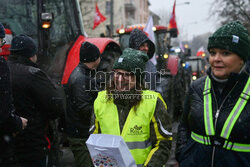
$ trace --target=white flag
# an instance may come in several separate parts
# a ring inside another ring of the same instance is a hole
[[[155,41],[154,32],[152,28],[153,28],[153,21],[152,16],[148,16],[150,17],[148,18],[146,26],[144,27],[143,31],[147,33],[150,40],[154,43],[155,43]]]
[[[147,23],[143,30],[145,32],[148,34],[148,38],[155,44],[155,38],[153,28],[153,20],[152,16],[149,16],[147,22]],[[156,58],[154,53],[154,56],[150,59],[153,63],[154,64],[156,65],[157,63]]]
[[[179,47],[180,47],[182,52],[184,53],[184,47],[181,40],[179,42]]]

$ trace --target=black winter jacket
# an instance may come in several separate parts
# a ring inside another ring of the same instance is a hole
[[[14,102],[14,107],[15,105],[17,115],[21,116],[28,119],[28,124],[26,128],[20,133],[16,136],[15,143],[16,155],[20,161],[38,160],[45,157],[47,150],[48,142],[45,137],[46,135],[46,131],[49,119],[56,119],[59,115],[63,113],[62,103],[62,99],[59,95],[58,90],[45,73],[26,57],[18,55],[9,55],[8,62],[11,74],[11,83],[13,92]]]
[[[245,167],[250,166],[250,152],[244,152],[230,151],[218,146],[204,145],[194,141],[190,136],[191,131],[201,135],[206,136],[204,122],[203,93],[206,76],[192,83],[187,97],[185,102],[184,111],[178,131],[177,150],[177,155],[180,166],[197,166],[210,167],[212,163],[214,167],[227,166],[234,167],[243,166]],[[216,136],[220,136],[222,128],[226,120],[233,108],[247,82],[250,72],[249,67],[245,67],[245,69],[239,74],[232,73],[226,83],[219,83],[212,78],[210,70],[208,72],[212,85],[212,99],[213,117],[213,121]],[[246,144],[250,144],[250,103],[248,101],[241,114],[235,124],[231,133],[229,141]],[[215,124],[215,113],[220,107],[220,110],[216,127]]]
[[[7,65],[7,62],[1,56],[0,58],[0,149],[1,147],[0,156],[0,166],[10,166],[12,160],[14,155],[12,139],[12,133],[15,133],[21,130],[22,126],[22,122],[20,118],[14,114],[14,108],[12,98],[10,80],[10,74],[9,69]]]
[[[67,84],[65,87],[66,96],[67,100],[66,123],[66,131],[69,137],[80,138],[88,138],[89,134],[90,122],[93,109],[93,105],[94,101],[97,97],[98,91],[97,85],[94,79],[93,79],[95,72],[90,70],[88,67],[81,63],[73,70],[73,71],[70,76]]]

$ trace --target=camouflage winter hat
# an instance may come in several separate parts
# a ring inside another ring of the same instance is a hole
[[[247,60],[250,54],[250,41],[247,29],[238,21],[234,21],[225,25],[220,28],[210,37],[209,36],[208,47],[208,51],[213,48],[216,48],[225,49],[235,53],[239,56],[245,61]]]
[[[134,72],[136,76],[140,76],[142,71],[144,71],[146,62],[148,61],[148,57],[144,52],[130,48],[128,48],[124,50],[122,54],[115,62],[113,66],[113,69],[120,69],[125,70],[129,72]]]

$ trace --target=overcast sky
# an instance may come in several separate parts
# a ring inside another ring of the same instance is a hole
[[[179,29],[180,33],[180,37],[184,38],[184,39],[181,40],[185,40],[186,37],[190,40],[194,36],[195,36],[208,32],[214,32],[216,29],[218,22],[219,21],[216,22],[215,18],[211,17],[211,13],[210,8],[214,0],[176,0],[176,9],[175,9],[177,21],[177,25]],[[148,8],[155,13],[157,13],[163,9],[169,11],[171,14],[173,8],[174,0],[149,0],[151,4],[152,5]],[[182,4],[185,2],[190,2],[190,4],[188,5]]]

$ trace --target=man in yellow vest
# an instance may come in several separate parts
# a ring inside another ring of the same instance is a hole
[[[113,69],[113,73],[111,80],[107,86],[105,91],[99,92],[98,96],[94,104],[94,114],[93,125],[90,129],[90,132],[95,133],[99,133],[115,135],[121,135],[125,141],[138,167],[146,166],[149,167],[158,167],[162,166],[167,162],[170,152],[172,135],[171,130],[171,122],[169,114],[167,111],[167,106],[159,93],[153,91],[145,90],[144,85],[142,80],[144,79],[143,72],[145,68],[145,64],[148,60],[148,56],[143,52],[129,48],[128,47],[114,64]]]

